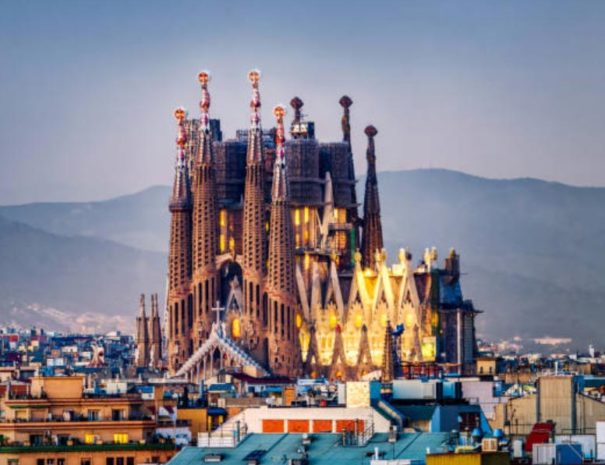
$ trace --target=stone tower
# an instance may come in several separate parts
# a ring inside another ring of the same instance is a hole
[[[263,283],[266,272],[266,213],[264,197],[264,164],[260,112],[261,102],[259,89],[260,71],[253,70],[248,73],[248,78],[252,86],[252,98],[250,104],[251,112],[250,127],[248,131],[243,213],[243,254],[242,258],[243,290],[242,338],[244,343],[261,363],[267,363],[267,345],[265,331],[267,321],[266,308],[267,298],[264,289]]]
[[[139,315],[136,320],[136,346],[137,344],[136,358],[135,362],[137,367],[146,367],[149,363],[149,343],[148,320],[145,309],[145,294],[140,294]]]
[[[209,122],[210,95],[208,91],[209,73],[204,71],[198,74],[198,79],[201,85],[201,93],[198,149],[193,164],[193,203],[192,220],[193,224],[192,255],[193,272],[192,283],[193,313],[194,324],[192,334],[194,348],[198,348],[209,335],[213,318],[211,314],[211,309],[217,299],[218,289],[218,279],[215,259],[219,252],[218,235],[218,213],[214,166],[213,137]]]
[[[153,369],[158,369],[161,367],[162,355],[162,335],[158,304],[158,294],[151,294],[151,316],[149,319],[148,331],[149,337],[149,366]]]
[[[184,124],[186,113],[183,108],[178,108],[175,112],[175,116],[178,122],[177,152],[174,183],[169,205],[171,217],[170,244],[168,262],[169,280],[168,285],[169,329],[169,367],[172,372],[189,357],[192,351],[191,329],[193,320],[192,301],[190,294],[191,274],[192,267],[191,256],[191,216],[192,206],[188,170],[185,157],[185,146],[187,139]]]
[[[364,205],[363,231],[361,252],[363,264],[365,268],[375,269],[376,265],[376,251],[382,251],[384,246],[381,221],[379,195],[376,171],[376,160],[374,138],[378,131],[375,127],[370,125],[365,128],[365,133],[368,137],[367,158],[367,169],[365,190]]]
[[[301,373],[300,351],[296,326],[296,312],[297,306],[295,276],[294,235],[290,210],[289,193],[284,145],[285,135],[283,120],[285,108],[277,105],[273,111],[277,121],[276,136],[276,158],[274,164],[272,184],[272,198],[270,218],[267,287],[269,303],[269,366],[272,372],[279,375],[291,376]]]

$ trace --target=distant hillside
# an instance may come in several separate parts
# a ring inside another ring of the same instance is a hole
[[[141,249],[160,251],[167,251],[168,246],[166,236],[169,227],[168,204],[169,188],[162,186],[156,186],[135,194],[122,196],[107,201],[62,203],[35,203],[13,206],[0,206],[0,215],[10,220],[23,223],[54,234],[72,236],[89,236],[107,239]]]
[[[442,258],[453,245],[461,255],[465,297],[473,299],[477,307],[486,312],[477,320],[480,332],[491,338],[509,338],[516,334],[528,339],[545,335],[574,337],[576,344],[583,346],[590,342],[603,344],[601,326],[605,321],[605,188],[580,188],[530,179],[502,180],[485,179],[445,170],[416,170],[416,171],[380,173],[380,185],[385,237],[392,252],[400,246],[410,247],[418,258],[424,247],[437,245]]]
[[[12,222],[0,217],[0,324],[36,325],[52,329],[103,330],[119,327],[132,329],[133,323],[132,318],[136,311],[139,293],[164,291],[166,259],[162,253],[142,251],[101,239],[59,236],[33,228],[27,225]]]
[[[480,333],[490,338],[572,336],[579,347],[591,342],[602,345],[601,328],[605,321],[605,188],[581,188],[531,179],[499,180],[485,179],[451,171],[434,169],[379,173],[385,240],[393,260],[398,248],[405,246],[419,259],[425,247],[438,246],[441,260],[453,245],[461,255],[463,271],[463,292],[485,313],[477,320]],[[107,239],[138,248],[165,252],[168,242],[169,216],[167,211],[168,187],[154,187],[139,193],[102,202],[58,204],[34,204],[0,208],[0,216],[64,236],[90,236]],[[115,308],[119,301],[133,313],[137,295],[141,290],[156,290],[163,285],[165,263],[161,254],[146,253],[127,248],[119,252],[116,244],[90,239],[51,236],[65,247],[75,241],[73,253],[77,258],[79,247],[86,249],[88,244],[100,253],[89,257],[91,263],[96,263],[97,279],[111,281],[116,303],[105,307]],[[37,259],[32,259],[30,263],[8,265],[0,260],[0,286],[5,289],[4,275],[14,267],[19,273],[13,280],[13,286],[27,296],[31,282],[28,277]],[[97,298],[94,288],[79,288],[77,298],[62,284],[52,291],[61,306],[81,307]],[[71,274],[66,259],[56,259],[62,263],[51,280],[65,282]],[[36,254],[54,254],[55,247],[46,236],[35,249]],[[141,264],[143,269],[125,265],[134,261],[140,264],[157,261],[158,272]],[[117,273],[132,284],[117,285]],[[100,251],[101,244],[112,250],[114,255]],[[5,293],[0,292],[0,305],[4,305]],[[0,242],[4,240],[3,227],[0,231]],[[362,195],[364,180],[358,186]],[[45,282],[41,288],[54,287]]]

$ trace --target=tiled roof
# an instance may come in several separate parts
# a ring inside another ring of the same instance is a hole
[[[387,433],[375,434],[365,446],[359,447],[343,447],[341,434],[311,434],[312,442],[307,448],[310,462],[316,465],[349,465],[353,463],[368,463],[369,457],[376,447],[390,459],[394,451],[396,459],[408,459],[424,462],[427,449],[433,452],[444,452],[444,444],[448,438],[448,433],[424,433],[400,434],[397,442],[393,445],[388,442],[388,437]],[[192,463],[203,463],[203,457],[208,454],[221,454],[223,458],[220,465],[241,465],[247,455],[256,450],[262,450],[266,451],[259,461],[260,465],[274,465],[278,463],[287,463],[284,459],[299,458],[298,450],[301,446],[302,434],[251,434],[235,448],[208,448],[186,447],[170,461],[168,465],[188,465]]]

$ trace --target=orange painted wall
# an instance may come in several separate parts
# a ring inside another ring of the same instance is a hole
[[[262,427],[263,433],[284,433],[284,419],[262,419]]]
[[[288,420],[288,432],[293,433],[305,433],[309,432],[309,420]]]
[[[318,433],[332,433],[333,424],[332,420],[313,420],[313,432]]]

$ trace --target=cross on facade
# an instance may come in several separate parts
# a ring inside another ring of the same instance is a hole
[[[216,312],[216,321],[217,331],[220,331],[220,326],[221,314],[225,309],[226,308],[220,306],[220,301],[217,300],[215,306],[211,310],[215,312]]]

